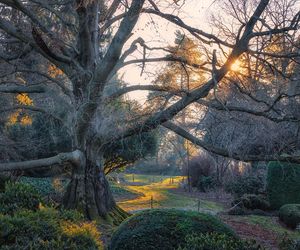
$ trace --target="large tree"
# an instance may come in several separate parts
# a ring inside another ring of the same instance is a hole
[[[10,0],[0,0],[1,8],[0,28],[2,32],[0,56],[9,66],[13,65],[12,71],[2,68],[3,77],[12,74],[17,77],[20,72],[28,84],[22,85],[7,81],[0,88],[1,93],[31,93],[36,96],[41,95],[53,98],[56,112],[42,108],[42,100],[34,105],[15,105],[2,109],[3,112],[14,109],[22,109],[50,115],[55,119],[61,120],[72,139],[70,143],[71,151],[47,158],[18,162],[0,163],[1,171],[36,169],[61,166],[66,164],[72,167],[72,176],[64,200],[64,207],[82,210],[90,218],[104,217],[110,214],[122,216],[122,212],[116,205],[111,194],[104,172],[105,154],[104,149],[106,145],[143,132],[148,132],[162,125],[182,135],[207,149],[228,156],[226,149],[216,149],[194,138],[171,121],[177,114],[191,104],[207,97],[226,76],[231,69],[231,65],[243,54],[258,54],[262,53],[251,46],[251,41],[263,37],[269,37],[280,34],[288,34],[298,29],[300,16],[299,12],[278,26],[272,24],[272,13],[268,9],[273,2],[269,0],[251,1],[252,5],[238,27],[233,31],[235,39],[221,39],[218,34],[208,33],[188,25],[177,16],[160,10],[160,1],[146,0],[123,1],[119,0],[108,1],[100,0],[76,0],[72,1],[54,0],[49,1],[39,0],[30,1]],[[195,37],[205,46],[214,45],[214,50],[208,53],[201,64],[187,60],[183,57],[175,55],[149,59],[147,51],[159,50],[165,52],[167,48],[148,46],[142,38],[136,38],[126,50],[124,46],[130,38],[141,15],[147,14],[163,19],[187,31]],[[134,63],[142,63],[142,72],[147,62],[161,62],[172,61],[207,72],[209,77],[191,90],[174,89],[170,86],[158,85],[134,85],[121,88],[107,96],[105,90],[118,70],[127,65]],[[115,121],[108,122],[103,115],[108,103],[133,90],[148,90],[166,92],[174,96],[167,104],[156,110],[143,110],[138,117],[131,117],[129,121],[122,124]],[[22,56],[27,53],[34,53],[36,70],[16,65]],[[139,45],[144,51],[141,59],[128,60],[128,56],[136,51]],[[44,79],[46,83],[38,84],[28,74],[35,74]],[[22,50],[17,53],[6,45],[17,42]],[[269,57],[294,57],[294,54],[280,55],[268,51]],[[224,52],[224,58],[217,58],[217,50]],[[48,73],[42,66],[41,62],[47,62]],[[245,160],[253,160],[254,156],[249,156]],[[267,156],[268,159],[275,159],[275,156]],[[174,1],[175,6],[180,1]],[[232,154],[236,158],[242,157]],[[32,79],[34,84],[29,84]]]

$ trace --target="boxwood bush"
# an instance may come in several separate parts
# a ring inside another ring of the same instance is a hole
[[[280,220],[286,224],[289,227],[293,229],[295,229],[299,224],[300,226],[300,204],[287,204],[283,206],[282,206],[279,211],[279,216]]]
[[[274,209],[278,209],[282,206],[286,204],[300,204],[300,165],[296,164],[277,162],[271,162],[268,164],[267,185],[267,191],[271,207]]]
[[[226,225],[214,216],[206,214],[194,212],[169,209],[162,210],[158,209],[154,209],[152,210],[147,210],[134,215],[124,221],[114,233],[111,240],[110,249],[113,250],[123,249],[122,250],[162,249],[166,250],[171,249],[176,249],[185,242],[186,235],[206,233],[210,233],[214,232],[227,235],[233,239],[237,238],[236,234]]]
[[[76,250],[87,249],[91,250],[96,249],[103,249],[102,243],[100,240],[100,235],[94,223],[90,222],[84,222],[82,216],[76,212],[66,211],[58,211],[51,208],[46,208],[36,211],[22,211],[16,212],[13,216],[0,214],[0,241],[1,249],[31,249],[35,250],[42,249],[74,249]]]

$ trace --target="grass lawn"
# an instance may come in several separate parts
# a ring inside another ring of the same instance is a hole
[[[183,177],[181,176],[174,176],[170,178],[169,176],[136,175],[134,175],[134,183],[132,174],[123,176],[127,182],[128,180],[128,185],[125,185],[127,189],[133,192],[139,193],[142,195],[135,199],[118,202],[118,205],[128,212],[133,212],[145,209],[151,208],[151,198],[152,200],[152,208],[174,208],[188,210],[192,210],[197,211],[199,202],[200,202],[199,212],[206,212],[214,214],[223,210],[222,206],[214,202],[196,199],[195,198],[173,193],[171,191],[172,189],[176,189]]]
[[[283,235],[285,234],[291,238],[300,240],[300,231],[292,230],[289,229],[281,225],[278,218],[276,217],[258,216],[254,215],[250,215],[248,216],[241,216],[241,218],[240,219],[245,221],[246,222],[253,224],[259,225],[263,228],[270,230],[278,234],[279,235]]]

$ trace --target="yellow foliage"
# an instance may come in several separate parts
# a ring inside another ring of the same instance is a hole
[[[25,116],[21,117],[20,122],[21,125],[25,126],[32,125],[32,118],[28,115],[23,115]]]
[[[52,184],[55,190],[59,192],[63,192],[64,191],[64,187],[62,182],[61,179],[57,178],[55,178],[52,180]]]
[[[102,243],[100,239],[100,234],[98,230],[97,231],[96,223],[94,222],[87,222],[81,223],[78,225],[73,223],[69,221],[64,221],[60,223],[63,233],[67,235],[68,236],[74,236],[81,235],[83,234],[88,235],[95,240],[97,245],[99,249],[103,249],[102,247]]]
[[[58,76],[62,75],[63,73],[64,72],[55,66],[56,65],[50,64],[48,67],[48,73],[50,77],[55,78]]]
[[[6,125],[9,126],[11,126],[17,123],[19,123],[24,126],[32,125],[32,118],[27,114],[20,114],[22,113],[22,109],[18,109],[13,113],[9,115],[8,120]],[[21,105],[28,106],[33,106],[33,100],[29,97],[27,93],[21,93],[16,96],[17,103]]]
[[[8,125],[10,126],[16,124],[18,120],[18,117],[20,112],[19,110],[11,114],[8,118],[7,126]]]
[[[14,124],[19,123],[24,126],[32,125],[32,118],[28,115],[21,115],[21,109],[20,109],[16,111],[9,116],[6,125],[9,126],[16,125]]]
[[[31,106],[33,105],[33,100],[29,97],[27,93],[20,93],[22,94],[18,94],[16,97],[18,103],[22,105]]]

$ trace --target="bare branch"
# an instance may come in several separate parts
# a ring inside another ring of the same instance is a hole
[[[175,124],[169,121],[162,124],[163,126],[179,135],[197,145],[212,153],[214,153],[221,156],[231,158],[240,161],[250,162],[255,161],[281,161],[286,162],[284,161],[299,163],[300,161],[300,155],[242,155],[234,153],[231,153],[225,149],[215,147],[201,140]]]

